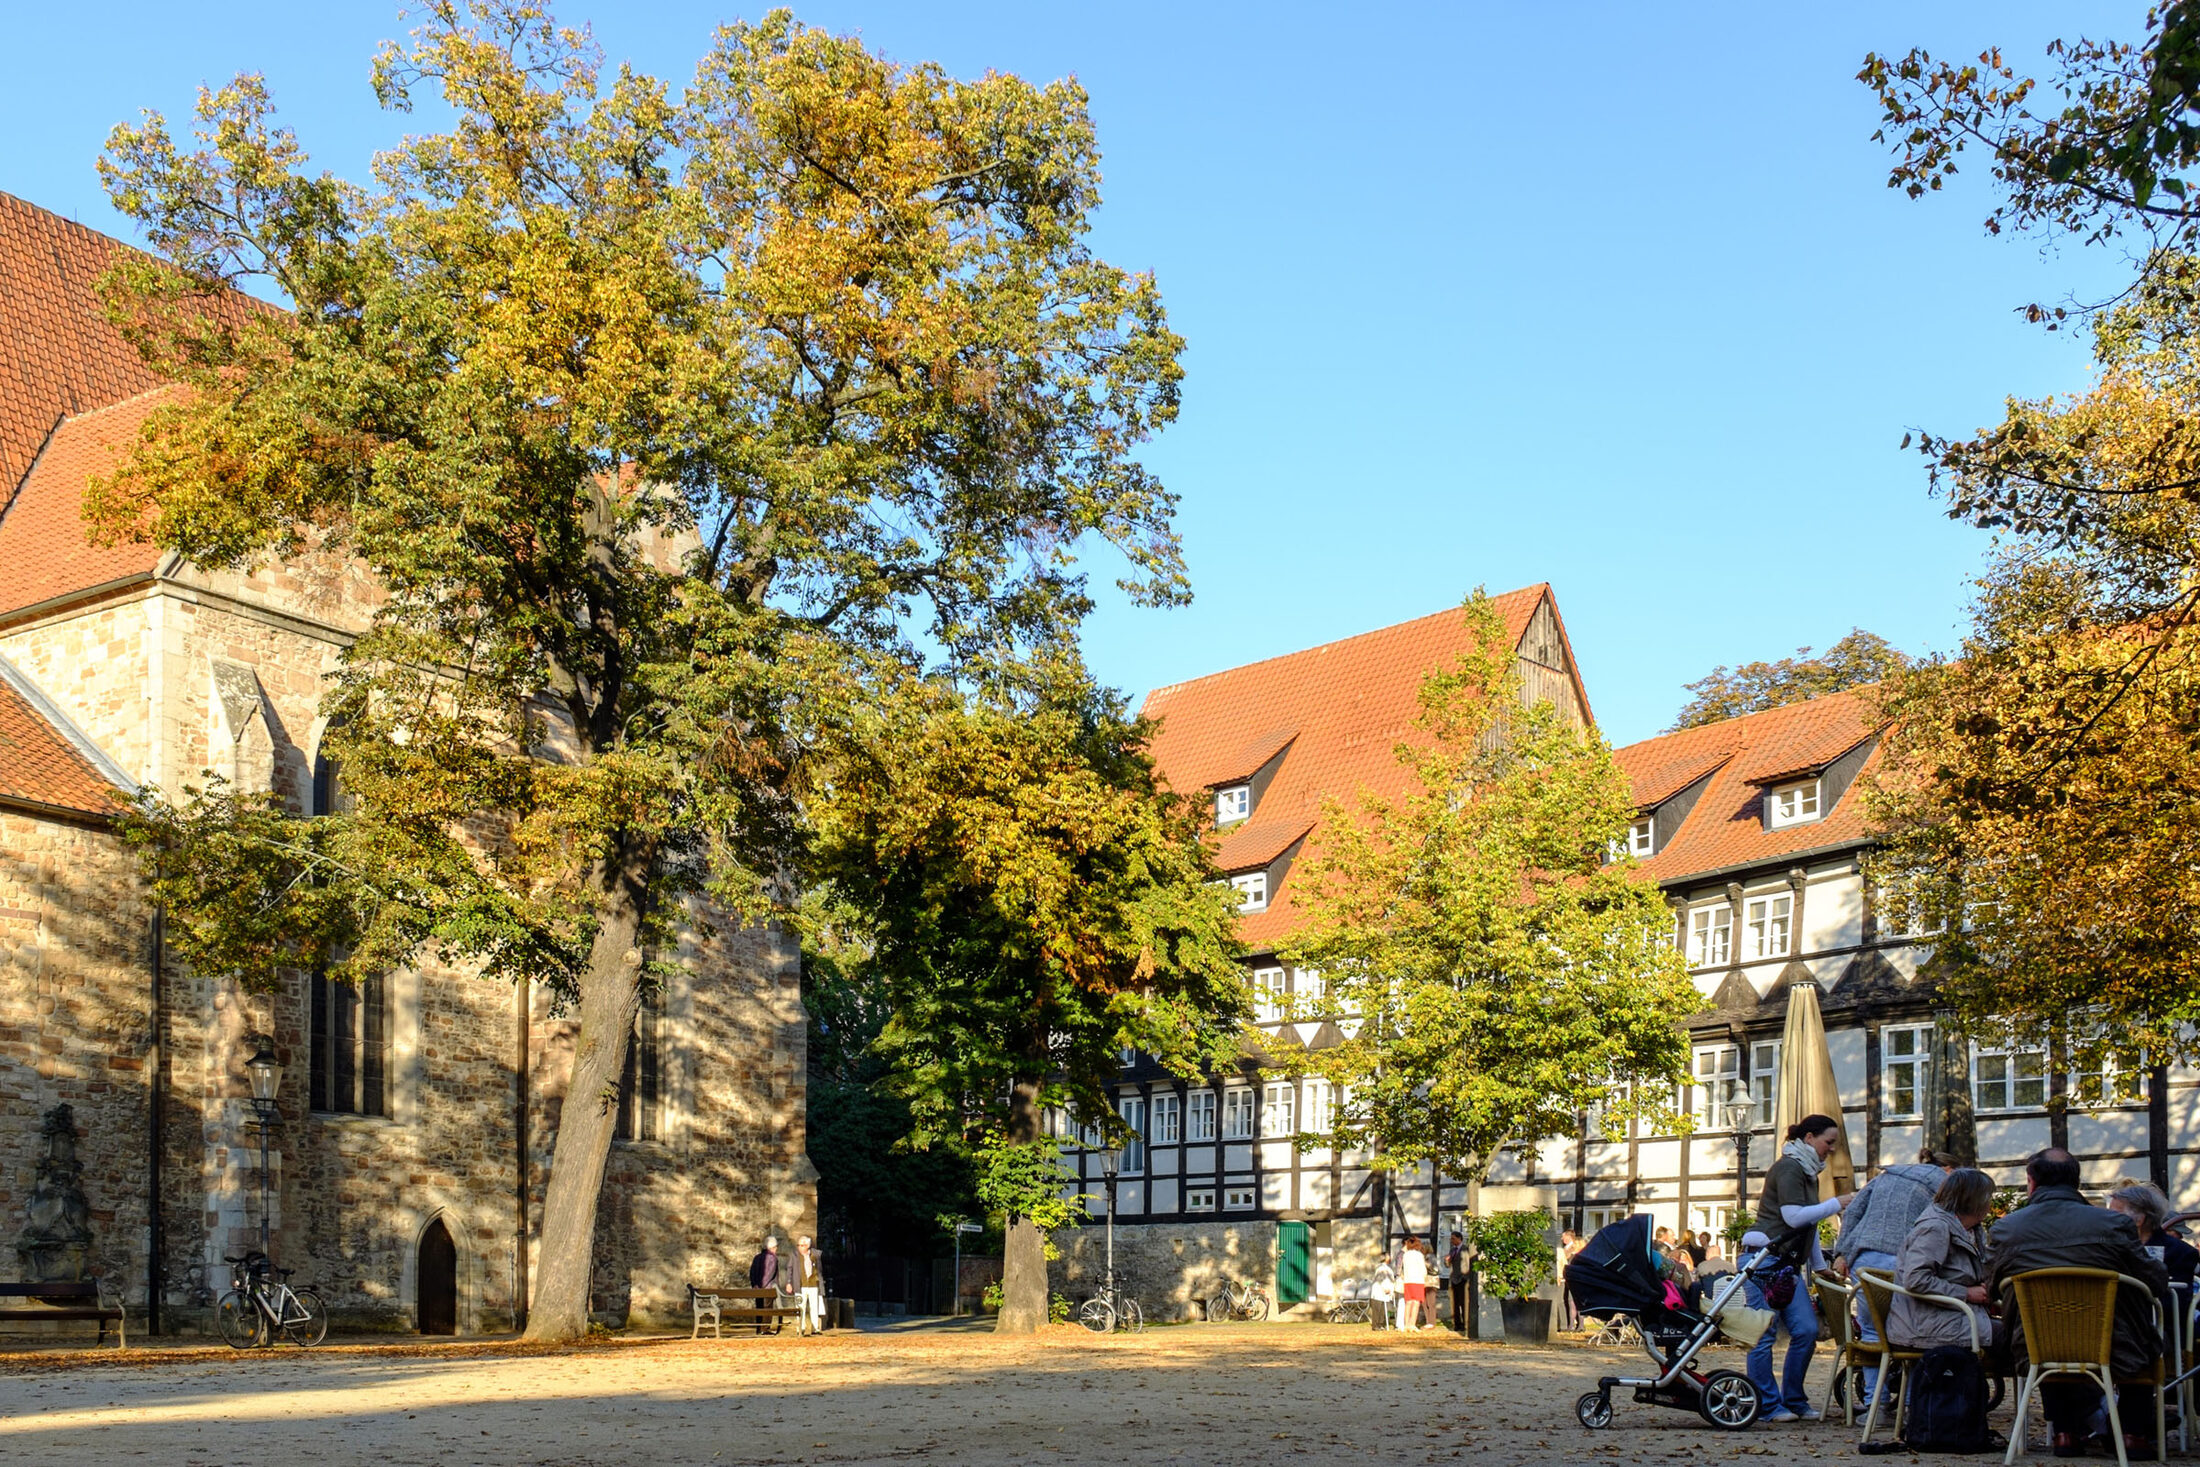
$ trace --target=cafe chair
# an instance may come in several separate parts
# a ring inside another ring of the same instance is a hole
[[[2145,1293],[2159,1325],[2159,1308],[2147,1286],[2113,1271],[2081,1268],[2048,1268],[2017,1274],[2011,1279],[2029,1364],[2019,1389],[2004,1467],[2027,1445],[2030,1407],[2040,1382],[2051,1375],[2080,1376],[2093,1381],[2103,1389],[2113,1445],[2120,1467],[2129,1467],[2117,1397],[2118,1384],[2154,1386],[2156,1461],[2166,1461],[2165,1415],[2161,1387],[2165,1377],[2159,1353],[2149,1373],[2118,1382],[2111,1365],[2119,1283],[2128,1281]]]
[[[1832,1362],[1832,1393],[1841,1398],[1845,1426],[1855,1426],[1857,1393],[1867,1361],[1858,1358],[1858,1348],[1875,1349],[1858,1338],[1853,1306],[1856,1294],[1856,1288],[1835,1274],[1822,1271],[1813,1275],[1825,1338],[1831,1339],[1835,1346]]]
[[[1924,1351],[1893,1346],[1888,1339],[1888,1317],[1893,1297],[1899,1295],[1937,1307],[1962,1309],[1974,1354],[1982,1352],[1976,1309],[1948,1297],[1911,1291],[1894,1282],[1890,1274],[1862,1268],[1853,1275],[1870,1311],[1880,1340],[1877,1345],[1859,1339],[1853,1347],[1860,1352],[1877,1352],[1880,1362],[1879,1388],[1874,1392],[1860,1444],[1871,1442],[1881,1405],[1891,1385],[1902,1399],[1897,1418],[1891,1425],[1900,1437],[1899,1411],[1908,1407],[1911,1369],[1923,1359]]]

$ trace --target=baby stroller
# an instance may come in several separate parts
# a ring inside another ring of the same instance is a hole
[[[1729,1430],[1747,1429],[1758,1418],[1761,1401],[1746,1375],[1726,1368],[1701,1373],[1692,1367],[1696,1356],[1724,1330],[1734,1338],[1755,1342],[1773,1320],[1771,1312],[1748,1306],[1743,1289],[1748,1278],[1769,1276],[1793,1260],[1769,1248],[1753,1257],[1745,1266],[1718,1279],[1699,1311],[1686,1306],[1677,1288],[1664,1279],[1652,1239],[1652,1217],[1640,1214],[1601,1229],[1567,1265],[1566,1282],[1582,1315],[1631,1315],[1657,1371],[1648,1378],[1606,1377],[1576,1401],[1576,1417],[1589,1429],[1605,1428],[1612,1421],[1612,1389],[1631,1386],[1636,1402],[1695,1411],[1713,1426]],[[1802,1249],[1809,1247],[1808,1231],[1797,1233]]]

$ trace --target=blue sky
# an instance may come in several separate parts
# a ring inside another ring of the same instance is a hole
[[[1082,80],[1091,93],[1108,175],[1096,247],[1114,263],[1155,272],[1188,348],[1184,415],[1145,455],[1178,494],[1197,602],[1165,613],[1105,600],[1087,635],[1096,671],[1133,692],[1442,609],[1473,587],[1554,583],[1601,723],[1617,743],[1669,724],[1686,683],[1716,665],[1825,645],[1860,624],[1913,651],[1953,646],[1984,538],[1942,519],[1901,439],[1908,427],[1961,430],[1996,419],[2003,396],[2071,391],[2085,380],[2084,344],[2021,324],[2024,301],[2101,290],[2118,275],[2113,257],[1982,234],[1987,197],[1976,181],[1921,204],[1888,191],[1870,96],[1852,80],[1864,51],[1922,45],[1961,55],[1995,42],[2028,61],[2056,34],[2139,35],[2143,4],[1751,5],[1404,6],[911,4],[834,0],[798,12],[904,59]],[[124,237],[91,168],[108,128],[147,107],[187,115],[196,84],[259,69],[317,163],[355,178],[404,123],[375,109],[367,58],[404,24],[384,3],[50,6],[0,0],[18,69],[0,96],[0,188]],[[749,10],[669,1],[560,11],[591,23],[608,53],[675,81],[688,75],[715,22]]]

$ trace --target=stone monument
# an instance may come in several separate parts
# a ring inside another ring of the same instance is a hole
[[[89,1227],[89,1205],[80,1184],[82,1165],[77,1159],[72,1107],[63,1103],[45,1113],[42,1133],[44,1144],[28,1206],[28,1222],[16,1245],[23,1281],[81,1281],[86,1275],[94,1235]]]

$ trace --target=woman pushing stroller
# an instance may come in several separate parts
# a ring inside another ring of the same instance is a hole
[[[1762,1279],[1752,1277],[1747,1284],[1749,1303],[1772,1313],[1776,1317],[1747,1355],[1747,1372],[1764,1404],[1763,1422],[1775,1423],[1820,1419],[1822,1413],[1808,1401],[1805,1384],[1819,1331],[1818,1316],[1796,1268],[1784,1268]],[[1754,1229],[1743,1237],[1744,1259],[1759,1251],[1795,1242],[1797,1233],[1810,1232],[1806,1267],[1811,1273],[1825,1266],[1815,1232],[1821,1221],[1842,1211],[1854,1193],[1819,1201],[1819,1175],[1838,1137],[1838,1122],[1824,1115],[1810,1115],[1789,1128],[1781,1155],[1765,1175]],[[1790,1336],[1780,1381],[1775,1381],[1771,1365],[1775,1338],[1783,1326]]]

